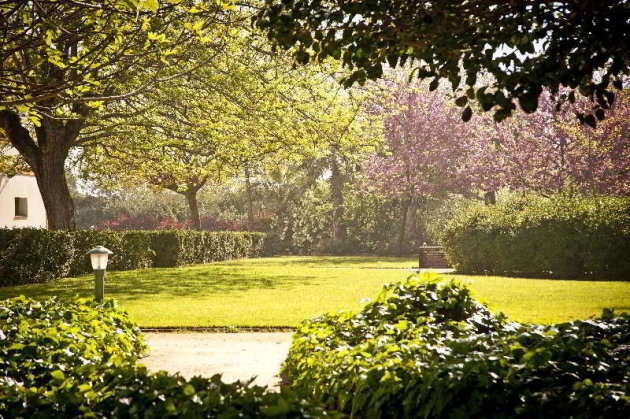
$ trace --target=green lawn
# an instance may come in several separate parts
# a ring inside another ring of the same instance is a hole
[[[274,258],[241,260],[181,268],[153,269],[107,273],[106,296],[115,298],[141,327],[214,326],[294,326],[304,319],[330,311],[359,309],[369,299],[373,299],[385,283],[405,280],[413,272],[400,269],[373,269],[378,268],[410,268],[417,265],[417,260],[412,258],[339,257],[280,257]],[[613,308],[619,311],[630,311],[630,282],[570,281],[474,276],[446,275],[470,286],[479,299],[489,304],[492,309],[504,311],[511,319],[526,322],[551,323],[600,315],[602,308]],[[36,298],[56,295],[62,298],[93,295],[93,275],[70,278],[47,284],[0,288],[0,299],[22,294]]]

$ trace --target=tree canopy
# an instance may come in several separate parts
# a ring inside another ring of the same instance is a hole
[[[292,69],[292,63],[289,57],[272,53],[268,42],[255,31],[234,25],[223,51],[217,53],[199,45],[194,55],[205,64],[190,74],[162,83],[159,89],[146,91],[128,99],[107,104],[87,121],[78,141],[86,145],[81,152],[84,177],[96,181],[96,186],[107,187],[140,182],[171,190],[185,196],[189,202],[193,226],[201,228],[200,214],[196,199],[197,193],[207,183],[215,183],[230,176],[246,176],[249,183],[266,166],[274,166],[280,161],[286,165],[293,161],[323,158],[332,146],[339,155],[347,156],[358,152],[378,139],[371,135],[371,120],[363,115],[361,107],[366,94],[358,89],[344,90],[336,81],[333,67],[326,65],[314,66],[304,69]],[[159,71],[164,77],[180,69],[168,68]]]
[[[410,67],[412,76],[432,80],[431,87],[437,89],[440,79],[447,79],[458,96],[456,104],[465,108],[461,116],[466,122],[472,115],[474,101],[485,111],[492,110],[495,120],[500,121],[513,114],[517,102],[525,112],[534,112],[538,105],[538,99],[545,88],[558,95],[559,105],[566,101],[574,102],[576,91],[591,99],[593,108],[577,115],[581,120],[593,126],[606,116],[603,110],[610,108],[614,101],[614,89],[623,89],[624,77],[630,73],[630,7],[625,0],[588,1],[566,0],[549,2],[533,1],[509,1],[461,0],[448,2],[409,0],[337,1],[307,0],[265,0],[265,4],[253,21],[280,47],[292,50],[296,61],[301,64],[333,57],[353,71],[345,81],[346,85],[382,77],[385,67]],[[569,87],[569,91],[561,94],[561,86]]]
[[[41,0],[37,1],[7,1],[0,4],[0,42],[2,58],[0,69],[0,130],[29,165],[36,177],[47,213],[49,227],[53,229],[74,228],[73,205],[65,179],[64,164],[70,149],[82,144],[79,137],[91,115],[108,103],[126,100],[171,79],[191,72],[203,64],[196,59],[192,46],[203,44],[209,51],[221,51],[225,45],[225,35],[234,16],[226,5],[214,2],[135,0],[78,1],[64,0]],[[163,72],[167,68],[177,68],[178,72]]]

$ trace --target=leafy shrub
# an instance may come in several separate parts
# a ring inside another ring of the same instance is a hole
[[[203,232],[187,230],[159,231],[102,231],[88,230],[66,231],[53,231],[37,229],[0,229],[0,286],[46,282],[53,279],[90,273],[92,269],[87,252],[98,245],[103,245],[114,252],[107,269],[116,270],[126,270],[153,267],[170,267],[188,264],[198,264],[245,257],[258,257],[263,254],[264,234],[260,233],[230,232]]]
[[[136,365],[136,360],[146,347],[138,330],[128,319],[125,313],[117,310],[111,300],[98,304],[82,300],[63,304],[55,299],[38,302],[21,297],[0,302],[0,417],[23,418],[123,417],[127,418],[200,417],[248,418],[265,417],[327,417],[336,415],[325,411],[318,403],[287,390],[280,393],[268,393],[264,387],[249,387],[247,383],[224,384],[219,375],[209,378],[196,377],[189,380],[162,372],[151,375],[144,366]]]
[[[0,286],[38,282],[46,282],[55,278],[68,276],[72,268],[74,253],[74,242],[65,231],[53,231],[30,228],[24,229],[0,229]]]
[[[49,405],[52,410],[64,411],[65,397],[79,396],[88,400],[95,396],[94,387],[99,385],[99,376],[104,369],[127,363],[133,363],[146,348],[139,330],[130,322],[125,313],[117,310],[111,300],[98,304],[85,300],[63,303],[54,298],[40,302],[21,297],[0,301],[0,412],[10,413],[20,404],[30,400],[38,400],[38,404]]]
[[[303,323],[297,332],[282,372],[295,389],[313,394],[330,407],[361,417],[625,417],[630,413],[630,396],[628,387],[630,346],[630,316],[613,317],[609,315],[598,320],[580,321],[552,326],[521,325],[507,322],[503,315],[493,316],[485,307],[474,300],[467,289],[451,284],[443,284],[411,278],[408,282],[387,287],[376,302],[369,304],[358,314],[331,314]]]
[[[530,196],[523,198],[513,198],[493,206],[473,205],[459,212],[447,225],[442,240],[447,257],[458,271],[466,273],[488,273],[504,275],[519,275],[535,277],[617,279],[628,279],[630,275],[630,211],[630,199],[609,197],[589,198],[569,198],[561,195],[550,199],[539,197]]]
[[[90,260],[86,255],[88,251],[99,245],[103,245],[114,253],[108,263],[108,269],[113,270],[126,270],[146,268],[151,266],[154,253],[151,247],[150,236],[143,232],[123,231],[118,232],[110,231],[78,230],[70,233],[73,242],[75,251],[69,275],[74,276],[88,273],[92,271]]]
[[[287,389],[277,393],[268,392],[265,387],[253,386],[239,382],[228,384],[221,381],[221,375],[216,375],[210,378],[194,377],[188,380],[178,375],[171,375],[164,371],[149,373],[144,365],[124,364],[120,366],[110,366],[95,377],[95,382],[89,389],[85,382],[78,384],[61,377],[53,378],[52,389],[46,390],[41,387],[27,388],[18,384],[7,383],[0,377],[0,389],[5,393],[0,395],[0,414],[5,413],[14,418],[36,417],[43,418],[105,417],[118,418],[156,418],[175,417],[198,418],[299,418],[342,417],[333,411],[327,411],[316,401]]]

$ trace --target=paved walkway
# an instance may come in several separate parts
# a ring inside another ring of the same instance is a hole
[[[197,375],[208,377],[218,373],[222,374],[223,381],[230,382],[249,379],[256,375],[255,385],[279,386],[280,380],[276,375],[289,350],[292,333],[280,332],[262,333],[202,333],[194,332],[178,333],[174,332],[166,333],[145,332],[144,336],[151,349],[150,355],[139,361],[153,371],[165,370],[171,373],[178,373],[187,378]]]
[[[165,370],[173,374],[177,373],[188,378],[197,375],[208,377],[218,373],[222,374],[223,381],[228,382],[239,380],[246,381],[255,376],[254,384],[268,386],[272,388],[279,386],[280,379],[277,375],[281,364],[286,358],[291,342],[291,332],[225,333],[201,332],[144,332],[145,338],[151,349],[149,356],[139,361],[144,364],[152,371]],[[453,269],[420,269],[424,272],[451,273]],[[412,271],[419,271],[412,268],[402,269]],[[336,267],[336,269],[347,269],[344,267]]]

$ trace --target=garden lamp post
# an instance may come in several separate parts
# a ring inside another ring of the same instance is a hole
[[[104,282],[107,264],[109,255],[113,254],[113,252],[102,246],[98,246],[86,253],[90,255],[91,264],[95,274],[95,298],[97,302],[102,302],[104,297]]]

